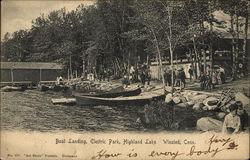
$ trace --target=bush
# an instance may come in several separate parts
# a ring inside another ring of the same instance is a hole
[[[147,105],[146,104],[144,109],[145,115],[145,120],[147,125],[152,128],[153,127],[157,127],[155,126],[160,125],[163,127],[167,129],[173,128],[174,124],[174,111],[173,106],[162,101],[154,101],[150,103],[152,104]]]

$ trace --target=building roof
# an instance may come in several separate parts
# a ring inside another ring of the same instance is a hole
[[[63,68],[62,65],[61,65],[57,63],[51,63],[35,62],[0,62],[1,63],[0,68],[3,69],[9,69],[13,68],[14,69],[48,69],[52,70],[57,69],[61,69]]]

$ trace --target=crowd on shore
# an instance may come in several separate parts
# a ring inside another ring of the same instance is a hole
[[[196,79],[194,73],[193,67],[191,65],[188,71],[189,77],[188,79],[187,77],[185,71],[184,73],[184,68],[180,68],[176,69],[176,67],[173,71],[173,81],[172,78],[172,71],[173,70],[169,69],[164,70],[163,77],[164,77],[165,85],[168,86],[172,86],[172,82],[174,87],[179,87],[183,90],[186,86],[186,80],[189,79],[190,83]],[[202,72],[201,73],[199,77],[197,77],[200,83],[200,89],[203,90],[207,90],[215,88],[215,84],[216,85],[224,84],[226,81],[225,70],[221,67],[217,67],[212,70],[210,69],[207,70],[206,73]],[[140,82],[143,87],[145,84],[150,85],[151,77],[151,72],[149,68],[147,65],[143,65],[138,67],[138,69],[134,69],[133,65],[130,69],[130,70],[128,75],[126,71],[124,71],[124,77],[123,84],[128,85],[132,83]]]
[[[221,67],[220,67],[213,69],[213,71],[212,71],[208,69],[206,73],[202,72],[201,71],[201,75],[198,78],[198,79],[200,83],[200,89],[203,90],[213,89],[215,86],[216,85],[224,84],[226,79],[225,76],[225,72],[223,68]],[[173,82],[174,86],[180,87],[181,89],[185,88],[186,84],[186,75],[183,68],[179,68],[181,69],[174,69],[173,74]],[[171,86],[172,82],[171,78],[172,70],[166,70],[164,74],[166,85]],[[188,71],[190,82],[193,80],[194,80],[194,72],[192,68],[192,65],[188,70]]]
[[[201,73],[197,73],[192,65],[188,67],[190,68],[185,68],[185,69],[181,67],[177,68],[171,69],[163,69],[163,73],[164,81],[166,86],[172,86],[172,82],[174,87],[179,87],[183,89],[187,87],[187,82],[192,83],[198,81],[200,86],[200,90],[209,90],[214,89],[216,85],[220,85],[226,83],[226,76],[224,68],[220,66],[213,67],[212,70],[208,65],[205,72],[202,68],[200,72]],[[83,78],[80,79],[86,79],[92,81],[97,81],[101,82],[105,81],[109,82],[113,80],[122,78],[122,84],[126,86],[135,83],[140,83],[142,88],[146,85],[150,85],[152,78],[152,74],[149,66],[145,64],[138,65],[135,67],[130,65],[129,69],[124,69],[115,74],[111,68],[102,68],[97,74],[96,72],[88,74]]]

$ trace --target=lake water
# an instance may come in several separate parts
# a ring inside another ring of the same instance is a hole
[[[51,102],[51,98],[62,98],[64,94],[56,92],[42,92],[35,90],[27,90],[23,92],[1,92],[1,118],[2,130],[38,131],[43,132],[65,131],[82,132],[84,131],[89,132],[96,132],[137,131],[144,130],[144,128],[136,123],[137,115],[137,109],[132,106],[119,106],[115,107],[103,106],[79,106],[53,105]]]

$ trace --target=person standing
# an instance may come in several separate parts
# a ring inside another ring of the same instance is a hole
[[[171,86],[171,70],[167,70],[169,71],[165,70],[164,76],[165,82],[167,86]]]
[[[218,85],[221,85],[222,84],[221,73],[218,69],[217,74],[217,79]]]
[[[167,76],[167,70],[165,70],[164,72],[164,76],[163,74],[165,82],[168,87]]]
[[[143,66],[140,70],[140,78],[142,86],[144,86],[146,81],[145,69]]]
[[[191,65],[188,71],[190,76],[190,82],[193,78],[193,72],[192,65]]]
[[[146,77],[145,72],[142,72],[140,78],[141,76],[141,82],[142,86],[144,86],[146,81]]]
[[[183,68],[182,67],[180,73],[181,85],[181,89],[186,88],[185,87],[186,85],[185,78],[186,80],[186,76]],[[183,88],[182,87],[183,85]]]
[[[225,78],[226,80],[225,76],[225,72],[224,68],[220,67],[219,71],[220,73],[222,85],[223,84],[225,83]]]
[[[200,89],[203,90],[206,88],[206,76],[202,71],[200,78],[199,76],[200,84]]]
[[[217,73],[215,69],[214,72],[213,70],[211,77],[212,75],[211,79],[212,83],[212,88],[215,88],[215,84],[216,86],[218,84]]]
[[[171,72],[171,85],[175,86],[176,82],[176,79],[178,72],[176,68],[174,68],[173,71],[173,85],[172,82],[172,69]]]
[[[104,69],[103,74],[103,81],[107,80],[106,79],[107,76],[108,78],[107,72],[107,71],[108,70]]]
[[[172,74],[171,76],[172,72],[171,74],[172,71],[171,70],[167,71],[167,82],[170,87],[172,84]]]
[[[175,86],[179,86],[181,89],[181,69],[178,69],[176,73],[176,77]]]

